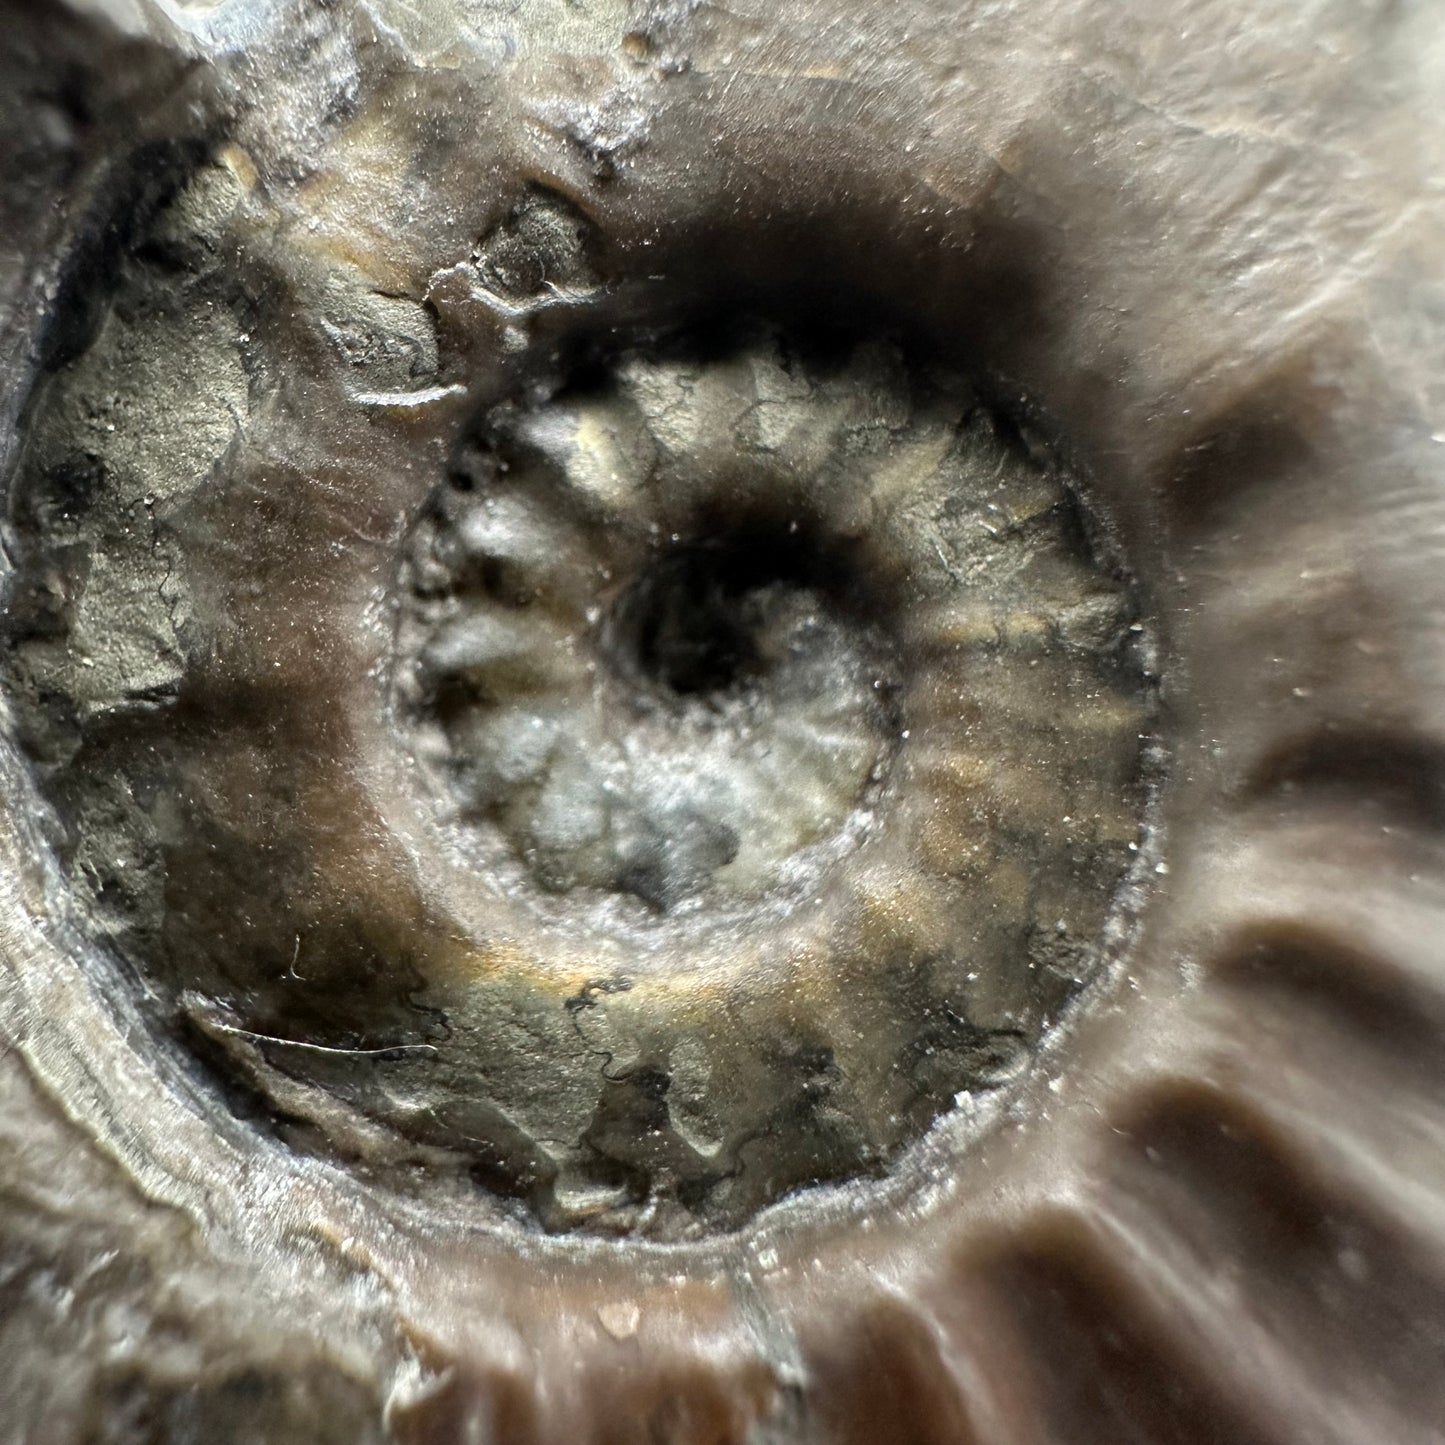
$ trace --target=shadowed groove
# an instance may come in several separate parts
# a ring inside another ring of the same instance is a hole
[[[1178,1081],[1159,1086],[1115,1132],[1125,1140],[1103,1192],[1101,1224],[1114,1238],[1108,1246],[1137,1287],[1154,1298],[1162,1329],[1186,1329],[1198,1339],[1200,1367],[1242,1389],[1256,1389],[1297,1420],[1332,1421],[1323,1439],[1362,1440],[1343,1403],[1368,1404],[1372,1439],[1435,1438],[1412,1435],[1404,1422],[1445,1418],[1445,1276],[1417,1239],[1385,1224],[1367,1196],[1372,1181],[1359,1178],[1350,1192],[1311,1162],[1312,1140],[1280,1124],[1225,1086]]]
[[[1445,942],[1421,937],[1425,968],[1412,967],[1379,950],[1369,950],[1312,923],[1282,920],[1250,926],[1216,954],[1209,973],[1226,987],[1294,1015],[1301,1039],[1318,1041],[1322,1028],[1332,1040],[1353,1040],[1390,1059],[1398,1071],[1402,1064],[1415,1067],[1424,1078],[1445,1086]]]
[[[1332,412],[1339,402],[1337,389],[1319,381],[1319,359],[1313,346],[1286,357],[1267,375],[1247,377],[1228,390],[1224,402],[1206,415],[1178,446],[1167,480],[1169,501],[1179,529],[1191,537],[1221,525],[1238,505],[1291,482],[1312,481],[1327,467],[1334,442]]]
[[[1301,803],[1325,799],[1345,803],[1358,812],[1366,806],[1421,831],[1437,832],[1445,828],[1445,747],[1435,740],[1391,731],[1356,727],[1334,729],[1327,726],[1289,739],[1266,756],[1251,772],[1242,790],[1248,799]]]
[[[1273,921],[1242,929],[1219,954],[1209,973],[1215,988],[1198,1003],[1200,1038],[1195,1070],[1294,1152],[1324,1194],[1343,1196],[1381,1232],[1428,1242],[1443,1221],[1437,1200],[1445,1181],[1445,1144],[1436,1103],[1445,1084],[1445,991],[1439,986],[1437,944],[1405,927],[1391,943],[1372,947],[1319,925]],[[1434,1269],[1445,1268],[1437,1250]]]
[[[825,1438],[840,1445],[874,1445],[885,1440],[891,1445],[987,1445],[974,1423],[946,1353],[948,1348],[914,1311],[901,1302],[888,1301],[847,1320],[847,1328],[820,1345],[809,1358],[810,1400],[813,1414]]]
[[[1165,1326],[1151,1302],[1138,1294],[1127,1268],[1121,1269],[1110,1248],[1077,1221],[1062,1216],[1039,1224],[984,1270],[984,1278],[1029,1385],[1025,1393],[1059,1445],[1284,1445],[1292,1436],[1264,1426],[1204,1360],[1194,1359],[1178,1330]]]

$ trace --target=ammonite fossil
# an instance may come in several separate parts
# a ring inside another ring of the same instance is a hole
[[[1442,526],[1445,25],[1431,4],[738,5],[440,0],[119,0],[101,6],[10,4],[0,59],[4,526],[0,1060],[0,1439],[30,1442],[531,1442],[1376,1445],[1445,1440],[1445,810]]]

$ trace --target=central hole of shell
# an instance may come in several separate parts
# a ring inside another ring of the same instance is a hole
[[[797,547],[782,547],[761,534],[727,542],[685,547],[662,557],[638,578],[610,612],[604,630],[604,643],[622,673],[692,706],[711,707],[764,685],[779,661],[779,647],[807,648],[810,633],[820,634],[828,624],[820,617],[800,635],[787,624],[804,611],[818,615],[830,609],[822,593],[810,586],[805,557]]]
[[[762,586],[745,584],[717,554],[700,550],[671,557],[642,579],[623,600],[616,617],[617,639],[641,675],[680,697],[705,699],[728,692],[753,681],[762,664],[757,635],[765,596]]]
[[[547,893],[622,893],[663,914],[710,897],[749,897],[804,884],[828,857],[858,841],[866,801],[881,785],[899,730],[892,706],[897,687],[878,628],[855,615],[860,581],[827,538],[777,516],[732,527],[701,517],[671,541],[625,539],[605,527],[579,527],[555,513],[555,488],[534,485],[523,462],[478,488],[454,492],[425,544],[445,598],[417,632],[419,690],[446,740],[444,771],[463,823],[505,845]],[[579,584],[575,605],[544,594],[543,573],[564,564]]]

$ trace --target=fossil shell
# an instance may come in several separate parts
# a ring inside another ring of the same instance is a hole
[[[1423,1442],[1445,1438],[1441,665],[1441,36],[1430,6],[797,6],[160,3],[12,7],[0,66],[5,604],[0,1022],[0,1439],[66,1441],[1272,1442]]]

